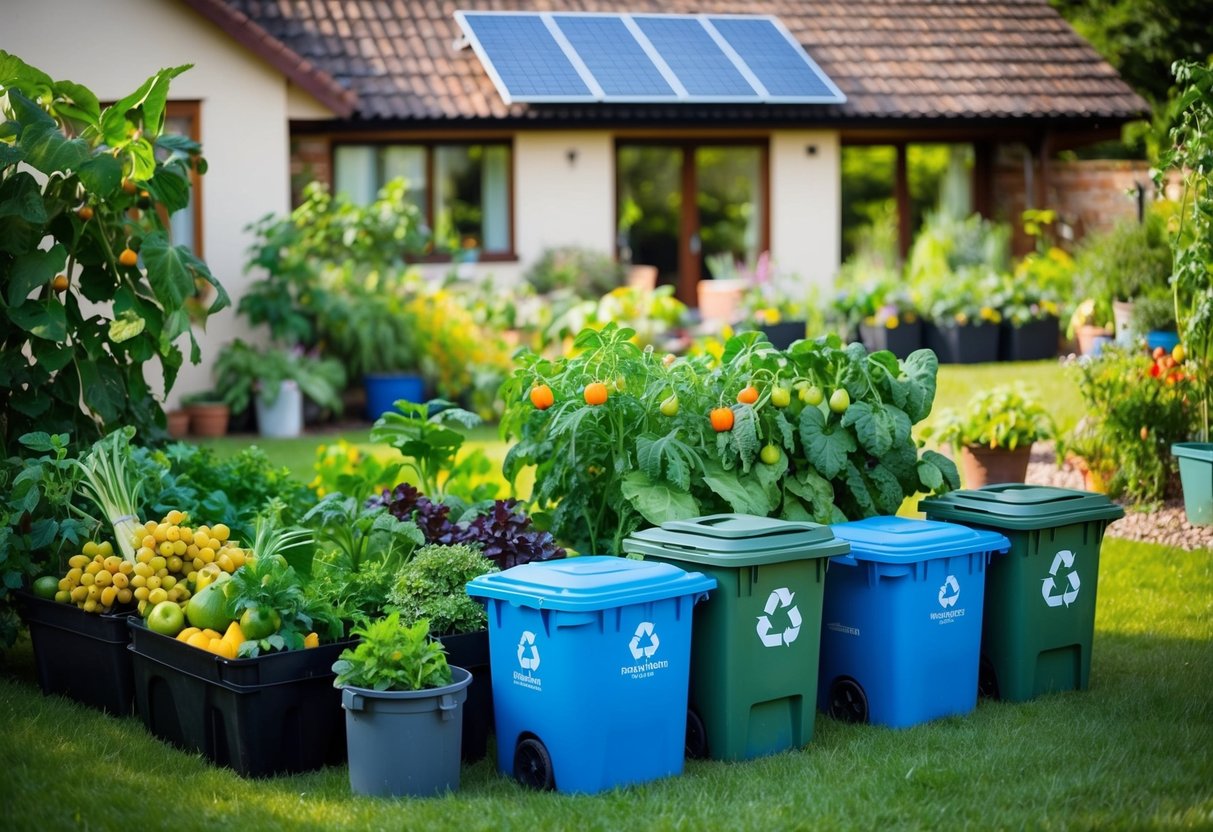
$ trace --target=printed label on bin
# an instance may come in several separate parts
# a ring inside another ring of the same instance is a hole
[[[932,611],[929,615],[930,620],[936,621],[940,624],[949,624],[965,615],[965,608],[956,608],[961,593],[959,581],[954,575],[949,574],[943,585],[939,587],[937,598],[941,611]]]
[[[512,680],[515,685],[537,691],[542,690],[542,680],[534,675],[541,663],[541,659],[534,632],[528,630],[522,632],[517,649],[518,662],[522,672],[514,670]]]
[[[756,630],[758,637],[765,647],[778,647],[782,645],[790,645],[797,639],[803,622],[797,606],[793,603],[795,595],[788,587],[780,587],[771,592],[764,607],[764,615],[758,616]],[[773,625],[770,619],[780,609],[786,610],[788,625],[781,631],[773,631]]]
[[[1057,552],[1052,562],[1048,577],[1042,580],[1042,596],[1047,606],[1052,608],[1064,605],[1068,607],[1077,600],[1081,584],[1078,572],[1074,567],[1076,558],[1075,553],[1069,550],[1062,550]],[[1059,575],[1059,571],[1063,567],[1070,571]]]
[[[853,636],[860,636],[861,632],[859,628],[847,625],[840,622],[828,622],[825,626],[830,631]]]
[[[628,643],[628,649],[636,664],[623,664],[620,669],[621,676],[628,676],[635,680],[654,676],[657,671],[668,668],[669,664],[668,660],[655,660],[661,642],[653,623],[648,621],[641,621]]]

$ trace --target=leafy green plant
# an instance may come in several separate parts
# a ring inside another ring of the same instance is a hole
[[[1164,219],[1157,210],[1146,211],[1143,222],[1124,220],[1107,231],[1086,236],[1075,253],[1075,290],[1078,297],[1095,300],[1097,322],[1102,324],[1112,320],[1112,301],[1132,301],[1153,289],[1165,289],[1168,285],[1172,258],[1167,239]]]
[[[484,606],[467,595],[465,589],[468,582],[477,576],[498,571],[493,562],[485,558],[479,547],[467,544],[428,545],[419,549],[397,574],[396,582],[388,596],[388,603],[400,612],[403,621],[409,624],[422,619],[429,620],[432,634],[441,635],[475,632],[487,628],[487,618]]]
[[[246,409],[254,392],[263,396],[266,405],[274,405],[284,381],[291,381],[297,384],[304,395],[321,406],[339,413],[342,408],[341,391],[345,384],[345,372],[340,362],[335,359],[315,356],[298,349],[286,349],[278,347],[259,349],[237,339],[221,348],[214,369],[218,387],[222,391],[223,399],[235,413]]]
[[[504,438],[517,438],[502,467],[507,478],[514,479],[525,466],[535,465],[534,505],[551,515],[548,524],[555,537],[581,553],[619,553],[623,537],[640,526],[725,511],[830,522],[896,511],[908,494],[959,487],[955,465],[937,452],[920,450],[911,435],[913,425],[928,416],[934,399],[937,364],[934,354],[923,349],[901,363],[889,352],[867,353],[859,343],[844,347],[836,336],[795,343],[786,353],[776,350],[755,332],[728,339],[718,362],[708,356],[667,360],[631,342],[632,331],[611,326],[578,334],[575,355],[554,361],[526,352],[501,392],[507,406],[501,427]],[[531,388],[549,387],[554,401],[542,409],[531,402]]]
[[[1143,335],[1155,331],[1174,331],[1176,327],[1175,308],[1173,295],[1168,291],[1155,290],[1135,300],[1130,318],[1132,330]]]
[[[941,439],[956,448],[979,445],[995,449],[1014,450],[1054,436],[1055,428],[1051,416],[1029,393],[1023,385],[1000,385],[971,397],[963,411],[944,410],[939,414],[937,426]]]
[[[451,401],[436,399],[426,403],[414,403],[401,400],[394,403],[398,412],[385,413],[372,427],[370,439],[374,442],[391,445],[404,456],[404,467],[415,474],[422,492],[441,502],[453,497],[465,503],[474,503],[495,495],[497,486],[477,481],[485,469],[483,452],[478,450],[459,459],[459,452],[465,440],[464,434],[449,425],[459,425],[466,429],[478,426],[482,420],[475,414],[457,407]]]
[[[172,244],[168,217],[188,205],[191,173],[206,171],[199,146],[187,138],[163,134],[169,82],[189,66],[160,70],[132,93],[103,110],[86,86],[57,80],[0,50],[0,87],[4,118],[0,134],[0,311],[7,321],[0,329],[0,453],[25,452],[13,439],[35,429],[69,433],[84,441],[125,423],[152,437],[165,426],[163,411],[144,378],[144,362],[159,360],[167,395],[185,358],[178,341],[188,335],[191,361],[198,363],[200,351],[191,331],[191,314],[201,320],[228,305],[228,297],[205,265],[184,246]],[[199,301],[199,286],[210,286],[215,300],[205,309]]]
[[[540,294],[547,294],[561,290],[566,290],[583,299],[595,300],[623,284],[625,279],[624,267],[607,254],[575,247],[546,249],[524,275],[525,280]]]
[[[394,612],[383,618],[357,626],[351,633],[361,639],[357,647],[345,649],[333,666],[335,687],[353,686],[379,691],[413,691],[439,687],[450,684],[452,680],[443,645],[430,637],[430,623],[423,619],[407,626],[400,623],[400,613]]]
[[[1010,229],[1007,225],[993,223],[976,215],[960,221],[940,212],[929,217],[913,243],[906,269],[908,282],[914,302],[926,317],[944,325],[975,323],[982,321],[996,324],[1002,316],[989,302],[1003,276],[1010,268]]]
[[[13,456],[0,464],[0,646],[9,647],[14,643],[18,630],[18,620],[13,604],[12,592],[40,573],[62,574],[68,555],[77,553],[95,524],[72,512],[71,501],[80,474],[75,460],[69,454],[69,435],[39,432],[21,435],[18,440],[24,449],[22,456]]]
[[[1183,187],[1178,224],[1170,238],[1173,257],[1172,288],[1179,335],[1186,349],[1199,415],[1197,438],[1205,443],[1213,439],[1210,428],[1213,405],[1213,191],[1208,180],[1213,170],[1213,65],[1185,61],[1176,63],[1172,69],[1181,92],[1176,105],[1177,117],[1169,135],[1171,146],[1160,154],[1156,180],[1160,189],[1170,174],[1182,176]]]

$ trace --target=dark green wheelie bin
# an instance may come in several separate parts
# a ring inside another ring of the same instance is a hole
[[[624,541],[623,550],[703,573],[718,580],[718,589],[694,610],[687,748],[688,756],[706,756],[720,760],[745,760],[804,746],[812,739],[815,718],[824,580],[829,557],[849,554],[850,544],[835,538],[829,526],[746,515],[724,514],[671,522],[632,535]]]
[[[1052,691],[1088,689],[1101,543],[1107,524],[1125,515],[1123,509],[1101,494],[1052,487],[1017,484],[997,484],[974,490],[960,490],[919,502],[928,519],[947,521],[1002,532],[1012,544],[1006,556],[995,555],[987,571],[979,683],[980,693],[1010,701],[1024,701]]]

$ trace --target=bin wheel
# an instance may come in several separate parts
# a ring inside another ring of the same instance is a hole
[[[841,721],[859,723],[867,723],[869,714],[868,702],[862,686],[851,677],[839,677],[831,684],[829,700],[829,715],[833,718]]]
[[[978,697],[999,699],[999,686],[996,671],[991,661],[984,655],[980,658],[978,681]]]
[[[708,755],[708,746],[705,726],[701,718],[695,710],[688,709],[685,745],[685,756],[690,759],[705,759]]]
[[[538,739],[533,737],[521,740],[517,746],[514,758],[514,776],[522,786],[542,791],[552,790],[555,786],[554,772],[551,757],[545,745]]]

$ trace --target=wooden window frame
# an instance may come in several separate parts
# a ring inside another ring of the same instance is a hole
[[[190,204],[193,210],[194,240],[193,254],[204,261],[203,204],[202,177],[197,170],[191,167],[190,172]],[[172,100],[165,103],[165,118],[186,118],[190,124],[188,138],[201,145],[201,101],[194,99]],[[165,220],[167,226],[167,216]]]

